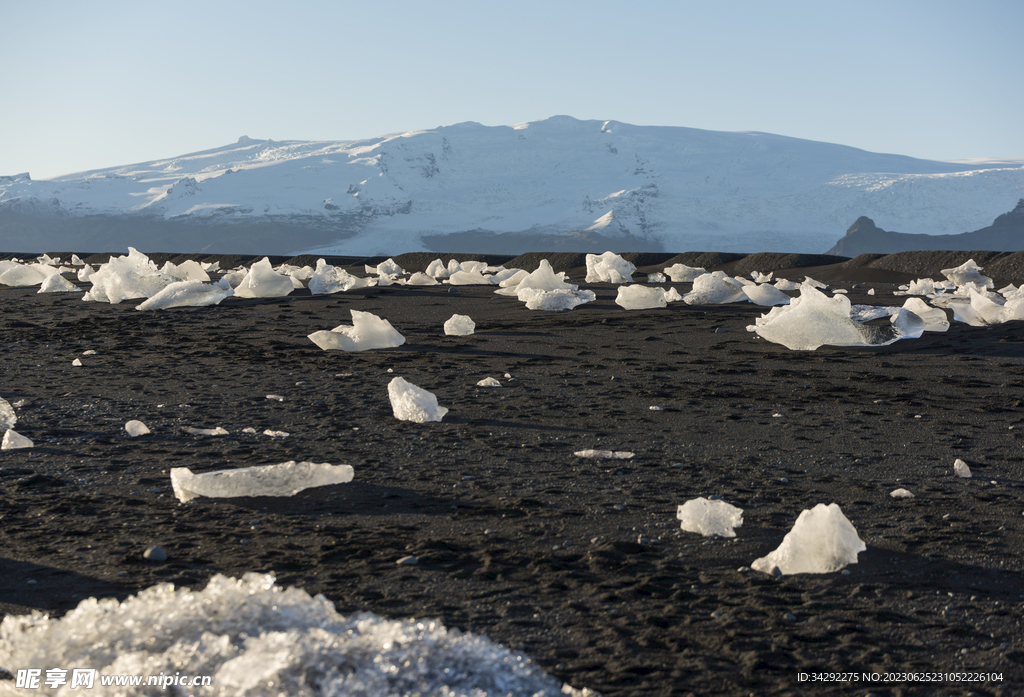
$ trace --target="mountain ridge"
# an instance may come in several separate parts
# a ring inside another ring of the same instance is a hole
[[[645,126],[558,116],[539,121],[496,127],[470,122],[349,141],[277,141],[241,137],[236,143],[185,155],[35,181],[27,174],[0,177],[0,244],[11,249],[28,228],[43,246],[121,249],[128,245],[191,251],[321,252],[331,254],[453,250],[503,253],[577,245],[635,250],[718,249],[725,251],[822,251],[855,218],[864,215],[914,233],[950,233],[989,221],[1024,193],[1024,160],[992,164],[924,160],[758,132],[721,132],[679,127]]]

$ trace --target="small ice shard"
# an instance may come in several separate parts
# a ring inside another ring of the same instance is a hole
[[[792,529],[786,535],[779,547],[768,555],[751,563],[753,569],[771,574],[776,567],[781,574],[814,573],[829,573],[837,571],[852,563],[856,563],[858,553],[866,550],[866,546],[859,537],[856,530],[837,504],[818,504],[812,509],[802,511]]]
[[[438,281],[432,276],[423,272],[416,272],[411,275],[407,282],[407,285],[428,286],[439,285]]]
[[[151,546],[145,550],[143,555],[145,559],[154,562],[163,562],[167,560],[168,556],[165,550],[158,546]]]
[[[190,434],[194,435],[215,436],[228,435],[229,432],[221,427],[217,427],[212,429],[206,428],[182,427],[182,430]]]
[[[0,450],[9,450],[29,448],[34,447],[34,442],[30,439],[18,433],[12,429],[7,429],[0,444]]]
[[[970,259],[959,267],[941,270],[940,273],[957,286],[961,286],[970,283],[978,284],[984,288],[989,288],[993,287],[993,283],[992,279],[980,273],[984,269],[978,266],[974,260]]]
[[[867,295],[872,296],[874,296],[876,292],[874,288],[870,288],[867,292]]]
[[[650,309],[663,308],[667,306],[666,295],[664,289],[632,284],[630,285],[620,285],[617,290],[616,304],[627,310]]]
[[[214,471],[195,475],[187,468],[172,468],[170,474],[173,491],[179,501],[186,502],[198,497],[225,498],[245,496],[291,496],[308,488],[334,484],[351,482],[354,475],[353,467],[347,465],[290,461],[282,464],[250,467],[239,469]]]
[[[670,287],[665,293],[665,298],[666,302],[677,302],[683,300],[683,296],[680,295],[678,291],[675,287]]]
[[[236,297],[252,298],[281,297],[289,295],[295,289],[290,276],[275,273],[268,257],[264,257],[263,259],[253,264],[234,290]]]
[[[928,278],[921,278],[911,282],[905,292],[910,295],[930,295],[936,292],[934,279]]]
[[[74,266],[82,266],[85,264],[77,254],[72,254],[70,264]]]
[[[75,358],[72,362],[72,366],[77,367],[81,367],[83,364],[80,359]]]
[[[144,311],[182,307],[199,307],[216,305],[226,298],[234,294],[233,290],[218,285],[206,283],[199,280],[182,280],[170,284],[137,306],[135,310]]]
[[[781,291],[792,291],[800,289],[800,284],[788,279],[781,278],[776,280],[774,287]]]
[[[524,303],[527,309],[533,310],[558,311],[571,310],[579,305],[592,302],[596,299],[596,295],[593,291],[583,290],[543,290],[535,288],[527,288],[517,294],[517,298]]]
[[[13,428],[17,422],[17,417],[13,407],[4,399],[0,397],[0,428],[9,429]]]
[[[827,288],[827,284],[823,282],[815,280],[809,276],[805,276],[805,280],[800,284],[802,288],[805,286],[817,289],[823,289]]]
[[[272,438],[285,438],[290,436],[289,432],[274,430],[267,429],[262,434]]]
[[[681,263],[677,263],[672,266],[664,268],[664,272],[671,278],[672,282],[680,283],[681,282],[691,282],[708,271],[701,267],[691,267]]]
[[[961,459],[957,459],[954,463],[954,473],[961,478],[972,478],[972,474],[968,465]]]
[[[78,270],[77,275],[78,280],[83,282],[89,280],[92,275],[95,271],[91,265],[86,264]]]
[[[269,394],[264,397],[268,400],[280,402],[284,402],[284,397],[280,395],[273,394]]]
[[[453,336],[465,336],[472,335],[475,330],[475,323],[469,316],[457,314],[453,314],[453,316],[444,323],[444,331],[446,335]]]
[[[353,324],[352,327],[341,325],[329,331],[321,330],[308,335],[309,339],[323,350],[360,351],[375,349],[396,347],[405,343],[405,339],[387,320],[367,312],[351,310]]]
[[[130,437],[137,437],[151,433],[150,429],[140,420],[129,420],[124,427]]]
[[[902,499],[900,498],[914,498],[914,494],[908,490],[904,488],[898,488],[889,493],[892,498]]]
[[[665,275],[661,273],[655,272],[647,275],[647,283],[665,283],[667,279]]]
[[[763,283],[751,286],[743,286],[741,290],[747,297],[753,303],[760,306],[771,306],[788,305],[791,301],[790,297],[777,288],[767,283]]]
[[[400,377],[394,377],[388,386],[388,394],[395,418],[402,420],[423,423],[436,421],[440,422],[449,409],[439,406],[435,394],[422,389]]]
[[[631,277],[636,268],[636,266],[610,251],[607,251],[601,255],[587,254],[585,258],[587,273],[585,280],[587,283],[604,282],[618,284],[631,282]]]
[[[688,532],[698,533],[704,536],[736,537],[734,528],[742,526],[743,510],[721,500],[710,500],[700,497],[688,501],[677,508],[677,517],[681,522],[681,529]]]
[[[716,271],[711,273],[705,273],[694,280],[691,292],[683,296],[683,301],[689,305],[701,305],[724,304],[748,300],[743,290],[744,285],[721,271]]]
[[[75,286],[75,285],[58,273],[49,276],[42,282],[38,293],[78,292],[83,291]]]
[[[772,282],[773,272],[766,274],[755,270],[751,272],[750,276],[753,281],[757,284],[764,284]]]
[[[501,383],[496,379],[492,377],[488,377],[476,383],[476,386],[485,387],[501,387]]]
[[[87,351],[83,351],[82,355],[85,356],[95,355],[98,353],[94,350],[85,350]]]
[[[635,452],[623,451],[616,451],[589,449],[574,452],[574,455],[578,457],[600,459],[630,459],[635,456]]]

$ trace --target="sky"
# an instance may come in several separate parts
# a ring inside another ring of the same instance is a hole
[[[352,140],[472,121],[495,127],[561,115],[653,126],[678,126],[723,131],[759,131],[929,159],[1024,158],[1024,90],[1020,90],[1024,51],[1024,4],[1018,0],[694,1],[521,0],[511,3],[442,0],[310,1],[217,0],[164,2],[52,0],[44,3],[1,0],[0,53],[4,67],[0,88],[0,176],[29,172],[34,179],[171,157],[233,143],[241,136],[279,140]]]

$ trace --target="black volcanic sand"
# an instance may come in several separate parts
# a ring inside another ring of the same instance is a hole
[[[598,300],[565,313],[534,311],[483,286],[385,287],[314,297],[302,290],[285,299],[229,299],[216,307],[137,313],[134,301],[111,306],[25,288],[1,289],[0,395],[17,405],[17,431],[35,441],[34,449],[0,452],[0,608],[16,614],[39,608],[59,616],[88,596],[123,598],[161,581],[199,588],[215,573],[273,572],[281,583],[324,594],[344,613],[367,610],[393,617],[431,617],[525,651],[559,679],[609,695],[725,694],[1021,694],[1024,690],[1024,515],[1024,339],[1019,322],[985,329],[954,323],[948,332],[877,348],[829,348],[796,353],[744,330],[766,309],[747,304],[626,311],[613,304],[616,286],[589,283]],[[184,465],[197,472],[290,461],[351,463],[356,481],[279,498],[205,499],[179,505],[171,492],[169,469]],[[837,502],[868,546],[847,574],[768,576],[745,568],[778,545],[802,509]],[[758,255],[797,281],[813,268],[862,304],[902,304],[895,284],[946,266],[942,253],[919,253],[900,270],[820,257],[793,271],[793,255]],[[305,336],[349,321],[351,308],[385,316],[408,340],[399,348],[358,353],[322,352]],[[736,539],[707,539],[678,530],[677,505],[712,494],[745,510]],[[1003,682],[816,684],[798,681],[798,672],[996,672]],[[397,375],[431,391],[451,410],[441,423],[415,424],[393,418],[386,385]],[[441,326],[454,312],[471,316],[478,326],[470,337],[447,337]],[[583,460],[572,453],[589,448],[634,451],[631,460]],[[206,438],[183,433],[182,426],[226,428],[231,435]],[[648,271],[687,255],[635,256]],[[140,418],[154,433],[131,439],[122,427]],[[153,543],[168,551],[168,562],[148,562],[142,552]],[[962,480],[951,471],[957,457],[969,463],[975,478]],[[742,265],[743,255],[706,255],[727,268]],[[489,375],[502,381],[500,389],[474,386]],[[896,487],[914,491],[914,499],[891,499]],[[287,439],[262,436],[263,429],[288,431]],[[583,255],[558,264],[578,270]],[[409,554],[419,565],[395,564]]]

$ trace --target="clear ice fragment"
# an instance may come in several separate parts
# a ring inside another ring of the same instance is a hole
[[[125,423],[125,429],[132,438],[151,433],[150,429],[140,420],[131,420]]]
[[[289,461],[285,463],[195,474],[187,468],[172,468],[170,473],[173,492],[180,502],[186,502],[198,497],[225,498],[245,496],[291,496],[307,488],[351,482],[355,473],[351,466]]]
[[[954,463],[954,473],[961,478],[972,478],[972,473],[968,465],[961,459],[956,459]]]
[[[591,449],[584,449],[586,450],[577,451],[573,454],[578,457],[600,459],[630,459],[635,456],[635,452],[625,451],[615,451]]]
[[[323,350],[360,351],[375,349],[396,347],[405,343],[405,339],[387,320],[367,312],[350,310],[353,323],[352,327],[341,325],[329,331],[321,330],[308,335],[309,339]]]
[[[472,335],[475,330],[475,323],[469,316],[457,314],[455,314],[444,323],[444,331],[446,335],[455,336],[465,336]]]
[[[852,563],[856,563],[858,553],[866,550],[866,546],[859,537],[856,530],[836,503],[827,505],[819,504],[812,509],[802,511],[793,527],[776,550],[752,563],[751,568],[770,574],[777,568],[781,574],[814,573],[829,573],[837,571]]]
[[[432,393],[420,388],[400,377],[394,377],[388,386],[388,394],[395,418],[418,423],[439,422],[448,411],[446,407],[439,406],[436,396]]]
[[[705,536],[736,537],[734,528],[742,526],[743,510],[721,500],[711,500],[701,497],[688,501],[677,508],[677,517],[681,522],[681,529],[688,532],[698,533]]]
[[[10,450],[30,448],[34,446],[34,442],[30,439],[18,433],[12,429],[7,429],[0,444],[0,450]]]

